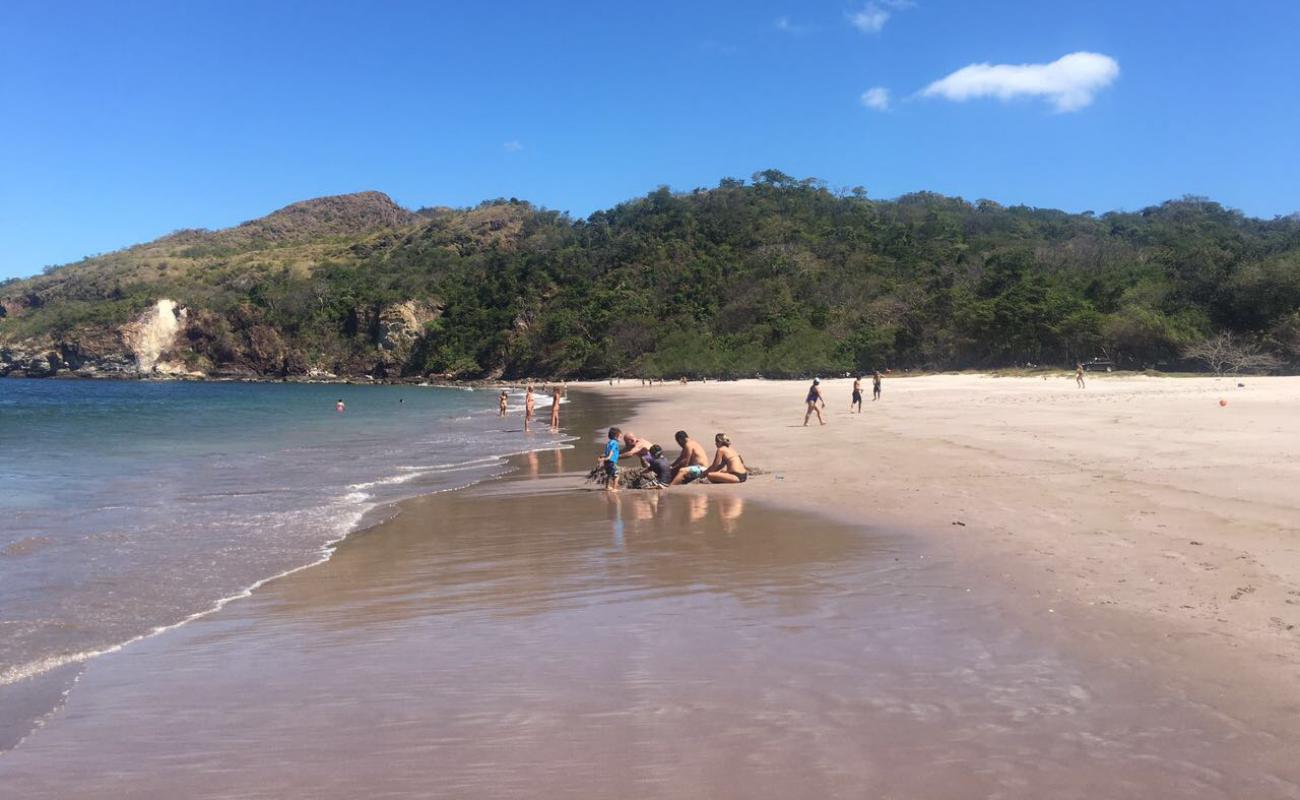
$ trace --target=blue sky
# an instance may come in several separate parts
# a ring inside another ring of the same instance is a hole
[[[771,167],[886,198],[918,189],[1077,211],[1137,208],[1186,194],[1203,195],[1265,218],[1300,211],[1300,2],[959,2],[951,0],[820,2],[410,2],[75,2],[7,0],[0,7],[0,277],[16,276],[157,237],[180,227],[226,227],[304,198],[369,189],[383,190],[404,206],[464,205],[511,195],[581,216],[664,185],[686,190]]]

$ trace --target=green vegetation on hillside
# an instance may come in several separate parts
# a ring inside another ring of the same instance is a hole
[[[0,285],[0,340],[46,337],[59,342],[125,321],[160,297],[174,298],[192,310],[184,358],[207,369],[236,365],[264,374],[287,374],[316,367],[343,374],[578,377],[607,375],[786,376],[906,367],[940,369],[1059,364],[1102,356],[1125,368],[1174,365],[1187,347],[1224,331],[1284,358],[1293,369],[1300,354],[1300,219],[1254,220],[1204,199],[1186,198],[1134,213],[1074,214],[918,193],[885,202],[866,199],[865,192],[833,193],[816,180],[797,180],[771,169],[746,182],[727,178],[715,188],[676,195],[665,188],[580,221],[515,200],[490,201],[474,209],[404,212],[376,193],[297,204],[291,219],[276,215],[223,232],[187,232],[52,271],[38,278]],[[410,348],[387,352],[382,345],[384,309],[409,300],[435,310]],[[330,202],[332,224],[322,224],[315,203]]]

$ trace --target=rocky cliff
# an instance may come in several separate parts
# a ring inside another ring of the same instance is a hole
[[[294,203],[267,216],[219,231],[183,230],[142,245],[58,268],[29,280],[0,283],[0,376],[173,377],[303,378],[372,376],[389,379],[423,374],[413,360],[442,309],[435,297],[342,303],[322,286],[314,297],[270,298],[268,286],[312,279],[317,272],[353,266],[412,235],[440,232],[448,251],[490,239],[499,247],[520,230],[519,214],[493,208],[464,212],[438,208],[417,214],[402,208],[381,192],[365,192]],[[279,318],[288,303],[319,303],[340,315],[334,330],[294,337]]]

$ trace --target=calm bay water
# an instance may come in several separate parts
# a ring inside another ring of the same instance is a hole
[[[329,545],[356,527],[369,512],[402,497],[462,487],[504,470],[504,455],[557,445],[560,437],[521,433],[520,401],[506,421],[496,417],[495,392],[438,388],[275,384],[131,383],[0,380],[0,679],[0,716],[38,716],[68,687],[80,664],[100,653],[212,609],[266,579],[326,558]],[[0,732],[0,748],[12,745],[21,723]],[[346,401],[345,413],[334,411],[338,398]]]

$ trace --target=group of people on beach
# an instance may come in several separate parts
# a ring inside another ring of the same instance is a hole
[[[651,488],[663,488],[695,482],[718,484],[737,484],[747,482],[749,470],[725,433],[716,433],[714,442],[716,448],[714,458],[710,461],[703,446],[681,429],[673,435],[680,449],[678,457],[670,463],[661,446],[631,432],[612,426],[608,431],[606,444],[598,460],[598,467],[604,470],[606,478],[605,485],[607,491],[618,491],[622,469],[620,462],[624,459],[636,459],[633,473],[648,480]]]
[[[822,391],[820,378],[814,378],[805,397],[806,411],[803,425],[807,426],[811,417],[815,415],[822,426],[826,424],[821,412],[826,407],[825,399]],[[862,389],[863,376],[859,375],[854,379],[850,407],[850,413],[861,413],[863,400]],[[872,375],[872,384],[873,402],[881,399],[882,387],[882,374],[878,371],[874,371]]]
[[[552,400],[550,408],[549,428],[552,433],[558,432],[560,423],[560,410],[562,399],[565,393],[565,388],[563,384],[557,383],[550,388]],[[525,433],[531,432],[533,419],[535,415],[535,388],[530,382],[526,387],[524,403],[524,425],[523,429]],[[508,411],[509,395],[508,390],[503,389],[498,396],[499,417],[505,417]]]

